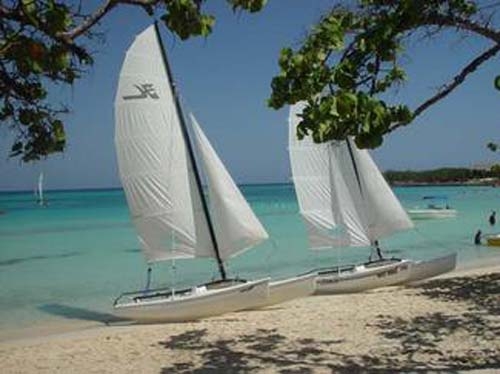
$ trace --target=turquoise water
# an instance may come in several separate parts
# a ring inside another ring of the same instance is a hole
[[[28,328],[65,320],[88,319],[111,312],[112,301],[120,292],[140,289],[145,285],[146,265],[140,251],[130,219],[122,190],[88,190],[84,191],[49,191],[45,194],[50,204],[45,208],[35,204],[33,193],[0,193],[0,238],[0,331]],[[292,185],[248,185],[242,187],[243,193],[267,229],[272,239],[228,262],[229,274],[252,279],[264,276],[284,277],[339,261],[346,263],[365,260],[369,254],[366,248],[314,252],[307,249],[307,240]],[[415,230],[397,234],[380,242],[388,254],[423,259],[457,250],[461,265],[480,259],[500,262],[500,249],[473,246],[472,239],[475,231],[480,228],[485,232],[493,231],[486,222],[491,209],[500,210],[500,189],[488,187],[418,187],[396,189],[396,193],[406,208],[425,206],[424,195],[448,195],[448,203],[459,211],[457,218],[417,221]],[[215,262],[208,260],[183,260],[175,262],[175,269],[169,262],[155,265],[153,271],[153,285],[189,286],[218,277]]]

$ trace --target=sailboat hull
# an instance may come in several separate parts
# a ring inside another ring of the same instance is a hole
[[[230,312],[246,309],[250,309],[265,302],[269,295],[269,278],[260,280],[242,283],[221,288],[210,289],[203,286],[195,288],[189,292],[184,292],[180,294],[169,295],[161,298],[142,299],[138,297],[129,302],[121,304],[115,304],[114,312],[117,316],[143,323],[166,322],[175,322],[195,320]]]
[[[403,283],[408,280],[413,262],[405,259],[391,259],[387,260],[357,265],[343,269],[333,268],[319,272],[316,282],[316,295],[351,293],[360,292],[376,288],[395,285]]]
[[[297,276],[269,283],[269,295],[265,302],[250,309],[257,309],[266,307],[289,301],[291,300],[308,296],[314,293],[316,286],[316,278],[317,274],[313,273],[305,275]]]
[[[409,277],[405,284],[411,285],[415,285],[423,281],[445,273],[454,270],[456,266],[457,259],[457,255],[458,254],[455,253],[442,257],[437,258],[426,261],[419,261],[415,263],[411,266]]]

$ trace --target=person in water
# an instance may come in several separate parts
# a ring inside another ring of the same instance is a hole
[[[496,222],[496,211],[492,211],[491,215],[489,217],[489,222],[491,226],[494,226]]]
[[[477,245],[481,245],[481,239],[482,231],[480,230],[478,230],[475,235],[474,238],[474,244]]]

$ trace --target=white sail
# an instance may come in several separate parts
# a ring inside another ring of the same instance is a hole
[[[359,150],[351,140],[339,142],[334,141],[322,144],[315,144],[309,137],[299,141],[296,137],[296,128],[300,120],[299,116],[304,107],[304,103],[298,103],[290,108],[289,129],[290,157],[294,182],[299,202],[300,211],[305,220],[309,235],[310,244],[312,248],[335,246],[368,246],[374,241],[400,230],[411,228],[412,223],[366,150]]]
[[[339,245],[344,242],[341,232],[331,207],[333,198],[330,177],[329,144],[314,144],[310,138],[306,138],[300,141],[297,139],[296,128],[300,120],[298,116],[304,108],[304,103],[298,103],[290,108],[289,121],[289,153],[294,184],[298,200],[300,212],[304,220],[308,234],[311,248],[328,248],[334,245]]]
[[[219,249],[220,257],[224,260],[242,252],[268,238],[268,235],[234,182],[200,127],[193,115],[190,116],[194,131],[194,135],[206,176],[209,191],[210,211]]]
[[[362,206],[367,235],[371,241],[388,236],[398,231],[409,229],[414,226],[411,220],[381,173],[367,150],[359,150],[351,140],[352,147],[351,147],[360,179],[361,192],[363,205]]]
[[[372,241],[368,235],[367,224],[365,217],[365,204],[359,188],[356,169],[353,166],[352,159],[346,142],[329,142],[330,176],[330,183],[334,192],[331,207],[335,215],[344,236],[343,238],[342,245],[347,246],[366,246],[370,245]]]
[[[153,25],[136,37],[128,51],[121,70],[115,102],[115,140],[120,176],[134,224],[137,230],[144,253],[148,261],[157,261],[175,258],[199,256],[215,256],[207,224],[200,202],[200,197],[194,179],[191,162],[185,144],[172,90],[163,60],[160,44]]]

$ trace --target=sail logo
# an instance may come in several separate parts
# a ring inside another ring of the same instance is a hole
[[[155,100],[160,98],[159,97],[152,83],[147,83],[143,84],[134,84],[134,88],[135,86],[139,92],[139,94],[133,95],[123,96],[123,99],[126,100],[143,99],[150,98]]]

